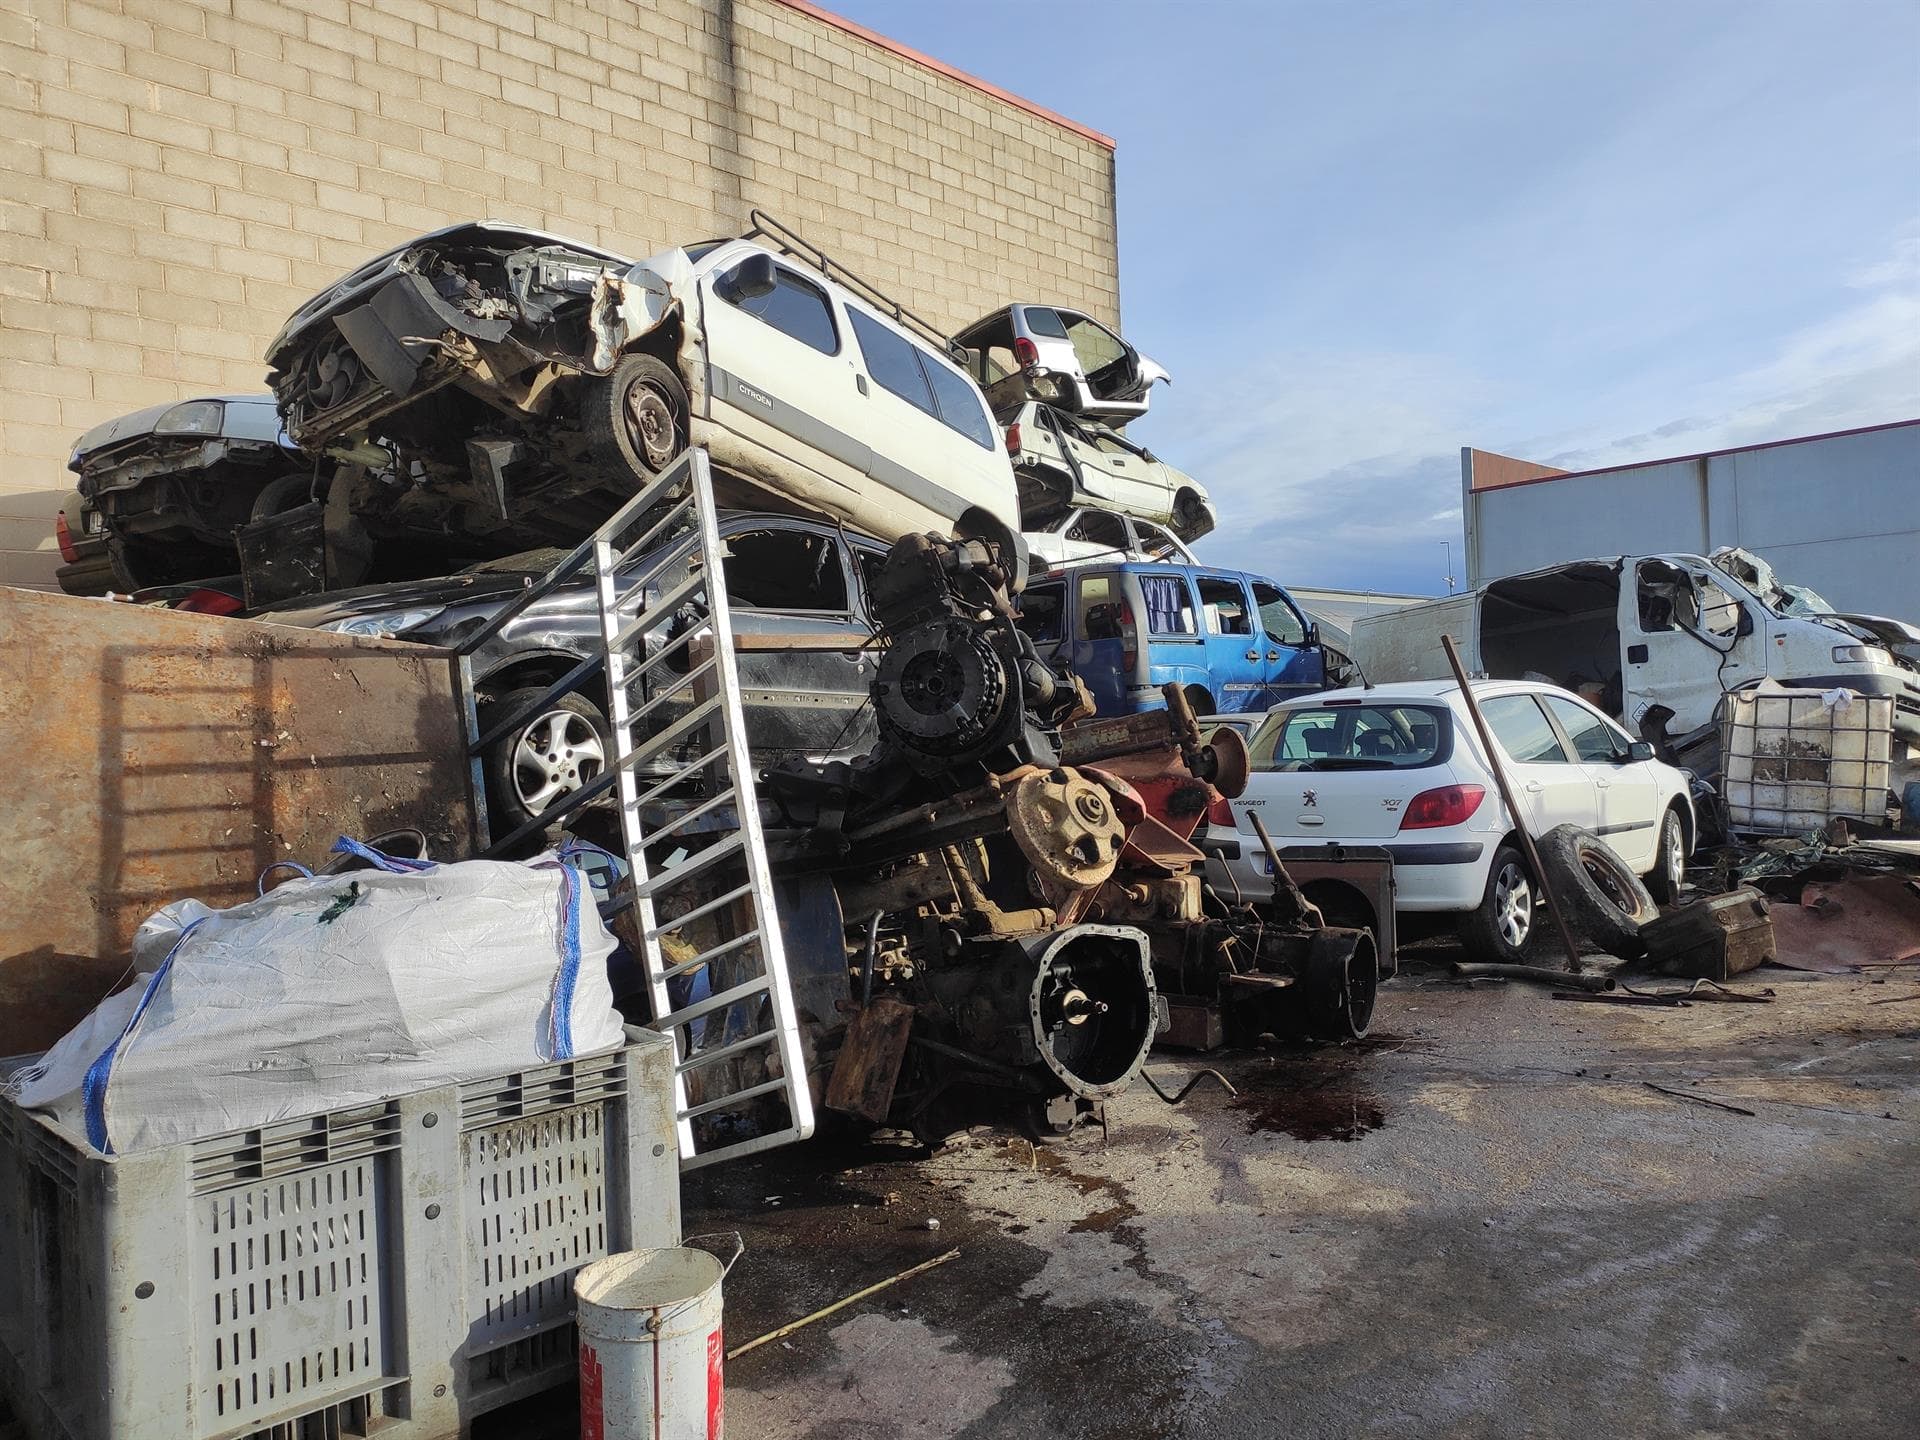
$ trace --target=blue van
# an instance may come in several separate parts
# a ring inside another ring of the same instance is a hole
[[[1069,666],[1090,689],[1100,716],[1126,714],[1161,707],[1165,682],[1181,683],[1196,715],[1263,711],[1282,701],[1326,688],[1325,659],[1316,629],[1282,587],[1262,576],[1198,566],[1139,562],[1095,563],[1032,578],[1020,600],[1020,626],[1052,663]]]

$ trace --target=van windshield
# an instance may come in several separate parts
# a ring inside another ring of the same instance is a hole
[[[1445,707],[1420,705],[1358,704],[1300,708],[1274,712],[1249,741],[1250,760],[1255,770],[1318,771],[1418,768],[1438,764],[1451,752],[1451,718]]]

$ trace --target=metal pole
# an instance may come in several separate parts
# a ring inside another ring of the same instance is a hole
[[[1579,949],[1557,901],[1520,807],[1516,802],[1500,751],[1492,738],[1451,635],[1442,635],[1442,644],[1485,753],[1488,763],[1531,866],[1536,882],[1554,920],[1566,950],[1568,972],[1579,972]]]

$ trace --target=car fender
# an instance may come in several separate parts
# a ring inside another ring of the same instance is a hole
[[[603,268],[590,294],[589,321],[593,342],[588,367],[595,374],[605,374],[636,341],[656,331],[676,314],[684,318],[697,313],[692,301],[696,279],[692,262],[683,249],[673,249],[652,257],[619,274]],[[689,372],[683,357],[680,366],[683,375]]]

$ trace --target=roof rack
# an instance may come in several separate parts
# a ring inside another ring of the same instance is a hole
[[[849,289],[899,323],[937,345],[964,368],[967,363],[968,350],[945,332],[830,257],[791,228],[755,207],[748,215],[752,226],[739,238],[746,239],[764,238],[785,254],[803,259],[823,275]]]

